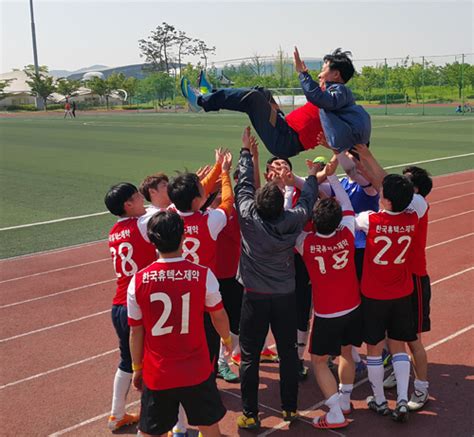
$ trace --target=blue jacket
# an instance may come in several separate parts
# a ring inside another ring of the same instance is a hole
[[[306,72],[299,75],[300,82],[307,100],[320,108],[320,119],[328,144],[338,152],[350,149],[356,144],[368,144],[370,139],[371,127],[371,122],[369,114],[359,105],[356,105],[351,91],[342,83],[326,83],[326,91],[322,90],[317,82],[313,80],[310,74]]]

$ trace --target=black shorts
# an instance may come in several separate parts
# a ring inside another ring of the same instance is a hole
[[[361,281],[362,277],[363,267],[364,258],[365,248],[356,248],[355,251],[355,261],[356,273],[359,281]]]
[[[128,323],[127,307],[123,305],[113,305],[111,313],[112,322],[119,340],[120,358],[119,369],[127,373],[132,373],[132,362],[129,344],[130,329]]]
[[[213,374],[207,380],[198,385],[164,390],[151,390],[144,387],[141,399],[141,411],[139,425],[139,430],[145,433],[155,435],[161,435],[171,430],[178,420],[179,403],[183,405],[189,424],[193,426],[209,426],[215,424],[224,417],[226,410],[222,403]]]
[[[235,277],[233,278],[218,279],[224,307],[227,313],[229,319],[230,331],[237,336],[239,333],[239,328],[241,312],[243,292],[243,286],[239,283]]]
[[[339,356],[341,353],[341,347],[351,345],[359,347],[362,343],[362,312],[361,305],[348,314],[340,317],[332,318],[325,318],[314,315],[311,335],[310,354],[322,356],[325,355]]]
[[[430,315],[430,310],[431,290],[430,279],[428,275],[422,276],[413,275],[414,287],[414,291],[412,295],[412,301],[415,329],[416,333],[428,332],[431,328]]]
[[[397,299],[387,300],[381,300],[362,297],[363,323],[363,340],[368,344],[375,345],[384,340],[387,335],[389,339],[408,342],[418,339],[414,328],[412,302],[411,301],[411,295]]]

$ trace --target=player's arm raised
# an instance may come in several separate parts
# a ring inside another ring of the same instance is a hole
[[[234,202],[234,196],[232,188],[230,176],[230,172],[232,164],[232,154],[228,151],[226,152],[222,166],[221,180],[222,182],[222,199],[220,204],[218,208],[223,210],[229,218],[232,213],[233,206]]]
[[[372,184],[377,191],[381,190],[383,180],[387,173],[380,165],[370,151],[366,145],[362,144],[357,144],[354,148],[359,156],[360,160],[368,175]]]
[[[223,148],[219,148],[215,150],[215,164],[209,172],[201,181],[201,183],[204,189],[206,197],[208,196],[216,190],[216,184],[218,180],[221,175],[222,169],[222,164],[223,164],[226,151],[227,150]]]
[[[250,215],[250,211],[254,203],[255,191],[256,191],[254,179],[254,167],[252,159],[250,142],[247,139],[246,131],[250,128],[246,128],[242,137],[242,148],[240,153],[238,178],[238,182],[234,189],[235,195],[235,202],[239,217],[244,218]]]

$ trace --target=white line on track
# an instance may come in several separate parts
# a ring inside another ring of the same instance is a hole
[[[474,270],[474,267],[470,267],[468,268],[463,270],[435,281],[431,283],[431,287],[440,283],[448,280],[461,275],[470,271]]]
[[[120,350],[116,348],[111,350],[110,350],[100,354],[93,356],[53,369],[25,378],[0,386],[0,390],[26,382],[54,373],[94,360],[102,357],[107,356]]]
[[[55,269],[36,273],[28,275],[13,278],[1,281],[0,280],[0,284],[2,284],[18,280],[25,279],[42,275],[47,274],[54,273],[70,269],[75,268],[81,267],[97,263],[103,262],[110,259],[111,258],[104,258],[97,260],[93,261],[69,266]]]
[[[473,181],[471,180],[467,180],[469,181],[466,181],[455,183],[444,185],[439,186],[435,186],[432,191],[439,190],[456,186],[468,184],[472,184]]]
[[[431,224],[447,220],[453,218],[465,215],[474,212],[474,210],[470,210],[460,213],[456,214],[429,221],[428,223]]]
[[[426,250],[443,245],[448,244],[454,241],[455,241],[469,237],[471,237],[474,233],[470,232],[472,233],[465,234],[458,237],[453,238],[448,240],[437,243],[426,247]]]
[[[105,210],[104,212],[100,212],[89,214],[77,216],[69,217],[62,218],[49,221],[37,222],[32,223],[0,228],[0,232],[5,231],[26,228],[43,225],[46,225],[61,222],[86,218],[108,214]],[[390,169],[402,167],[407,166],[440,161],[470,156],[474,156],[474,153],[466,153],[468,154],[463,154],[444,157],[436,158],[432,159],[394,165],[383,168]]]
[[[4,309],[40,300],[64,294],[71,292],[77,291],[104,284],[117,281],[115,277],[114,279],[111,279],[97,282],[65,290],[50,294],[29,299],[13,303],[7,304],[0,306],[0,309]]]
[[[474,192],[470,192],[472,193],[467,193],[462,195],[456,196],[451,197],[446,199],[441,200],[432,202],[430,202],[430,205],[433,205],[442,203],[458,199],[466,197],[471,196],[474,194]]]
[[[440,345],[445,343],[465,333],[474,328],[474,324],[472,324],[436,342],[429,345],[425,348],[427,352],[428,351],[433,349]],[[283,428],[289,424],[283,421],[270,429],[258,435],[258,437],[264,437],[269,435]],[[311,406],[304,411],[300,412],[301,418],[306,417],[313,411],[323,406],[325,401],[323,400]],[[354,384],[354,389],[368,382],[368,378],[365,378]]]
[[[61,323],[49,326],[35,330],[2,339],[0,339],[0,343],[4,343],[13,340],[27,336],[41,332],[42,332],[63,326],[90,318],[105,314],[110,313],[110,309],[102,311],[92,314],[75,319],[66,321]]]

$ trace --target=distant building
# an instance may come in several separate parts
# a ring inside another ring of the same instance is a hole
[[[35,105],[35,97],[31,95],[30,88],[26,81],[28,78],[26,74],[23,70],[13,70],[11,72],[0,74],[0,81],[9,80],[9,85],[5,88],[5,92],[8,96],[0,101],[0,107],[24,105]]]

